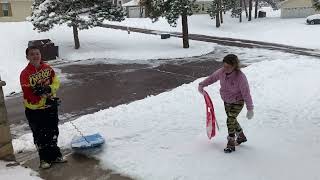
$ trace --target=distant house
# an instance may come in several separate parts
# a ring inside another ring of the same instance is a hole
[[[196,14],[208,14],[208,12],[207,12],[210,7],[213,3],[213,1],[211,0],[196,0],[195,3],[197,6],[198,7],[193,9],[195,15]]]
[[[286,0],[280,4],[281,10],[281,18],[304,18],[310,15],[318,13],[313,7],[313,0]]]
[[[114,4],[121,7],[122,5],[129,2],[130,1],[132,0],[111,0],[113,1],[113,5]]]
[[[140,0],[132,0],[126,3],[122,4],[122,7],[124,7],[126,11],[128,19],[129,18],[142,18],[146,17],[145,14],[145,8],[144,6],[140,6]]]
[[[34,0],[0,0],[0,22],[10,22],[25,21],[27,17],[31,15],[31,8],[33,1]]]
[[[122,7],[124,7],[127,13],[127,17],[130,18],[142,18],[146,17],[145,11],[145,7],[141,6],[140,5],[140,0],[132,0],[130,1],[122,4]],[[212,0],[196,0],[195,4],[197,5],[197,8],[194,8],[194,14],[208,14],[207,9],[208,11],[208,9],[212,3]],[[118,3],[115,3],[119,5],[119,1],[121,0],[118,0]]]

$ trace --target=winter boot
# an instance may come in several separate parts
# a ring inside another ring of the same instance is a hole
[[[58,157],[53,161],[51,162],[54,163],[66,163],[67,161],[67,159],[63,157]]]
[[[235,137],[228,136],[227,138],[228,140],[227,146],[224,150],[225,153],[230,153],[234,151],[235,151]]]
[[[40,162],[40,168],[42,169],[46,169],[50,168],[52,164],[46,161],[42,160]]]
[[[246,142],[247,140],[246,136],[244,134],[242,130],[241,132],[237,133],[236,132],[237,137],[236,142],[236,146],[240,145],[242,143]]]

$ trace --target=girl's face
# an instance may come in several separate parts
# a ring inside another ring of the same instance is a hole
[[[41,54],[39,49],[31,49],[28,53],[27,58],[30,62],[32,64],[37,67],[40,65],[41,59]]]
[[[229,64],[225,63],[223,63],[223,67],[225,72],[228,73],[232,73],[230,72],[234,71],[235,67]]]

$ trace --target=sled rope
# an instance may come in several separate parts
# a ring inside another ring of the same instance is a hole
[[[69,122],[74,128],[84,139],[89,145],[90,143],[89,142],[83,134],[72,121],[67,119],[66,123],[67,122]],[[62,108],[61,107],[61,103],[60,105],[60,112],[61,110],[62,114],[65,114]]]
[[[83,134],[75,125],[72,121],[69,121],[71,124],[76,130],[85,140],[88,144],[90,144],[88,140],[87,140]]]

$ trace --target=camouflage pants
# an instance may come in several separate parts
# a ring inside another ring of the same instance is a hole
[[[241,132],[242,130],[241,126],[240,125],[237,120],[237,117],[241,111],[244,105],[244,102],[242,101],[240,101],[236,103],[224,103],[225,109],[227,116],[227,124],[228,132],[229,136],[234,137],[234,136],[236,132]]]

